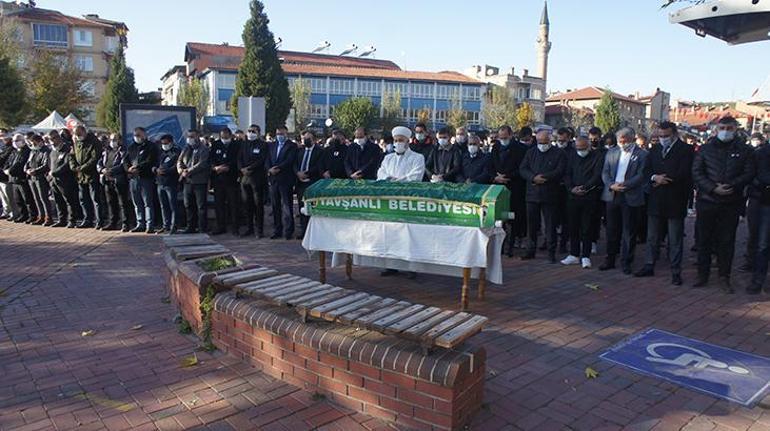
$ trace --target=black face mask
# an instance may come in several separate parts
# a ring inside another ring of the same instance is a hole
[[[313,140],[311,139],[304,139],[303,142],[304,146],[307,147],[312,147],[313,145]]]

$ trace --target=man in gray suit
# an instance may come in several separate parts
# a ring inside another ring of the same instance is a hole
[[[645,202],[644,195],[646,161],[648,153],[635,144],[635,131],[627,127],[617,132],[618,145],[616,150],[608,150],[605,159],[602,174],[604,185],[602,200],[606,202],[607,259],[599,268],[600,272],[615,268],[616,257],[620,252],[622,269],[625,274],[631,274],[631,265],[633,261],[638,225],[641,216],[640,212]]]

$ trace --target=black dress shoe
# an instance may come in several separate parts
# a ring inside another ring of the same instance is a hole
[[[189,228],[187,228],[180,233],[185,234],[194,234],[198,231],[197,230]]]
[[[675,275],[672,275],[672,279],[671,284],[676,286],[680,286],[684,283],[683,282],[681,275],[677,274],[673,274]]]
[[[627,275],[631,275],[632,274],[632,270],[630,266],[624,266],[622,270],[623,274]]]
[[[71,229],[77,228],[77,225],[74,223],[68,223],[66,226],[66,228]]]
[[[223,229],[219,229],[211,232],[210,235],[215,236],[221,235],[227,232]]]
[[[750,295],[756,295],[761,293],[762,291],[762,287],[763,286],[752,283],[752,285],[751,286],[746,288],[746,293]]]
[[[146,234],[152,234],[156,233],[156,230],[152,227],[147,227],[147,229],[145,231]]]
[[[548,259],[549,263],[553,264],[557,263],[557,259],[556,259],[555,255],[549,255]]]
[[[77,226],[78,229],[87,229],[92,228],[95,226],[91,223],[89,222],[85,222],[78,225]]]
[[[745,262],[745,263],[741,265],[738,269],[739,271],[746,272],[753,272],[754,268],[753,264],[749,262]]]
[[[135,233],[137,233],[145,231],[146,227],[141,225],[138,225],[131,229],[130,232]]]
[[[599,271],[605,271],[613,269],[615,269],[615,263],[608,260],[598,267]]]
[[[161,235],[166,233],[168,232],[164,229],[166,228],[162,228],[155,231],[156,234]]]
[[[719,283],[720,287],[720,290],[727,294],[731,294],[735,293],[735,291],[731,284],[730,279],[729,277],[720,277]]]
[[[654,276],[654,271],[652,267],[648,265],[646,265],[643,267],[633,275],[636,277],[650,277]]]
[[[254,231],[252,230],[247,230],[247,231],[239,235],[242,238],[248,237],[254,235]]]
[[[256,237],[260,239],[264,238],[265,237],[264,232],[263,232],[259,231],[261,232],[257,232]]]
[[[533,252],[528,252],[519,258],[522,260],[531,260],[535,258],[535,253]]]
[[[51,227],[58,228],[64,227],[67,226],[67,223],[62,221],[60,221],[51,225]]]
[[[696,281],[693,285],[694,288],[703,288],[707,286],[708,284],[708,278],[706,277],[699,276]]]
[[[110,224],[101,228],[101,230],[106,231],[113,231],[118,230],[118,229],[117,225]]]
[[[282,238],[282,235],[280,234],[274,234],[269,238],[273,240]]]

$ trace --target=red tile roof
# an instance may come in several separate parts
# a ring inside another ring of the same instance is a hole
[[[592,86],[548,97],[546,102],[578,100],[587,100],[600,99],[606,90],[593,86]],[[611,91],[613,98],[631,103],[644,104],[640,101]]]
[[[195,68],[201,72],[207,68],[213,67],[226,68],[237,68],[244,54],[244,48],[240,46],[189,42],[186,47],[185,61],[190,61],[193,55],[197,57],[195,61]],[[332,55],[291,51],[279,51],[278,54],[285,64],[292,63],[316,65],[383,69],[390,70],[401,70],[396,64],[387,60],[383,60]]]
[[[12,17],[27,21],[35,21],[62,24],[70,26],[91,27],[110,29],[114,28],[112,25],[71,16],[65,15],[60,12],[52,10],[36,8],[26,8],[10,14]]]
[[[426,72],[350,67],[320,66],[298,64],[283,64],[282,67],[285,73],[308,75],[338,76],[343,77],[373,78],[378,79],[396,79],[420,81],[431,81],[466,84],[482,84],[481,82],[457,72],[448,71],[436,72]]]
[[[728,116],[738,119],[751,117],[751,115],[744,112],[738,111],[732,108],[723,109],[703,107],[698,107],[692,108],[686,108],[670,109],[669,114],[670,120],[679,123],[685,123],[693,127],[708,125],[715,122],[721,118]]]

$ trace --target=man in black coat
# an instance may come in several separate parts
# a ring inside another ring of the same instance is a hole
[[[16,133],[13,137],[13,146],[15,150],[6,163],[6,169],[5,174],[9,177],[10,182],[13,186],[13,198],[16,203],[17,214],[13,221],[17,223],[30,223],[39,217],[28,181],[28,177],[25,171],[25,166],[30,156],[30,150],[27,145],[24,136]]]
[[[660,255],[660,243],[665,232],[668,239],[668,252],[672,275],[672,285],[682,285],[681,266],[683,253],[684,221],[687,214],[687,203],[692,186],[692,166],[694,155],[693,148],[679,139],[677,127],[673,122],[665,121],[659,124],[659,144],[652,146],[649,151],[646,176],[649,180],[647,187],[648,194],[647,215],[647,242],[645,266],[634,275],[638,277],[646,277],[654,275],[654,266]]]
[[[155,207],[156,186],[153,169],[157,166],[158,149],[156,145],[148,140],[145,129],[139,126],[134,130],[133,143],[128,148],[124,161],[124,166],[129,178],[129,186],[134,206],[137,225],[130,232],[138,232],[155,233],[154,224],[156,220]]]
[[[526,194],[528,226],[528,245],[526,254],[522,256],[522,260],[534,259],[540,228],[541,215],[545,223],[545,230],[549,259],[550,263],[556,263],[556,228],[554,224],[554,218],[562,180],[566,167],[566,157],[564,152],[551,144],[549,132],[544,130],[536,134],[537,146],[529,149],[521,163],[520,170],[520,175],[526,182]]]
[[[9,158],[13,155],[14,151],[12,143],[12,137],[7,134],[7,130],[3,129],[0,132],[0,202],[2,205],[0,219],[6,219],[11,220],[15,217],[14,213],[15,209],[15,205],[12,199],[13,196],[12,185],[9,184],[10,178],[5,174],[4,169]]]
[[[231,232],[235,236],[239,235],[239,201],[240,189],[238,183],[238,169],[237,164],[239,153],[240,141],[234,140],[231,130],[225,127],[220,133],[220,139],[214,142],[210,151],[210,162],[213,178],[214,200],[217,229],[211,233],[219,236],[227,231],[227,220],[229,215]]]
[[[474,135],[467,136],[466,149],[462,155],[462,170],[458,182],[465,183],[490,184],[491,179],[490,173],[491,169],[491,157],[480,150],[480,140],[478,136]]]
[[[297,237],[299,239],[303,239],[309,220],[309,216],[302,214],[301,210],[304,206],[303,197],[306,189],[321,178],[323,168],[324,156],[324,152],[320,147],[316,146],[314,133],[307,131],[302,135],[302,148],[297,153],[295,169],[297,178],[295,189],[300,209],[299,219],[300,221],[300,231]],[[360,145],[356,143],[354,145]]]
[[[132,206],[129,195],[128,177],[125,168],[125,158],[127,154],[126,148],[122,144],[120,134],[114,133],[109,136],[109,143],[97,163],[97,168],[101,176],[102,184],[104,188],[108,212],[109,224],[102,230],[115,230],[120,229],[124,232],[129,232]]]
[[[156,176],[157,192],[161,208],[163,227],[158,233],[162,233],[175,234],[179,225],[178,214],[178,203],[177,199],[179,187],[179,175],[176,167],[181,151],[179,147],[175,144],[173,136],[169,134],[165,134],[160,139],[160,146],[158,156],[158,164],[153,170]]]
[[[39,135],[35,134],[29,139],[30,151],[30,156],[25,166],[25,170],[29,179],[29,184],[37,210],[38,218],[31,224],[50,226],[54,224],[53,219],[53,211],[49,199],[50,187],[46,177],[49,170],[49,149],[44,144],[43,138]]]
[[[596,150],[592,150],[586,137],[581,136],[574,142],[574,149],[565,151],[567,158],[567,166],[564,178],[564,186],[567,193],[567,211],[570,222],[569,226],[570,248],[569,255],[560,262],[565,265],[572,265],[581,264],[582,268],[587,269],[593,265],[590,259],[592,244],[591,229],[602,191],[602,181],[601,177],[603,164],[602,154]]]
[[[413,151],[422,154],[425,160],[428,160],[430,154],[435,147],[433,139],[428,134],[426,125],[423,123],[417,123],[414,128],[415,135],[411,140],[409,146],[411,151]]]
[[[298,150],[297,144],[287,138],[287,130],[286,126],[279,126],[276,131],[275,141],[268,144],[269,156],[266,160],[266,166],[270,191],[274,225],[274,233],[270,239],[277,239],[282,236],[288,240],[292,239],[294,231],[293,202],[293,189],[296,179],[295,167]]]
[[[346,162],[348,147],[344,142],[336,138],[330,138],[328,145],[324,150],[323,177],[329,179],[342,179],[349,178],[346,168]],[[376,177],[376,169],[375,171],[375,179]]]
[[[755,215],[757,219],[757,230],[756,249],[753,254],[753,262],[750,262],[753,269],[752,283],[746,290],[748,294],[758,294],[764,289],[770,258],[770,145],[757,145],[755,153],[757,175],[753,182],[757,210]]]
[[[244,207],[245,221],[247,229],[240,237],[246,237],[254,235],[256,225],[256,235],[259,239],[264,237],[264,216],[265,194],[267,177],[265,167],[265,162],[268,155],[267,143],[260,138],[260,128],[256,125],[250,125],[246,135],[246,140],[242,142],[237,164],[241,174],[240,185],[241,201]]]
[[[76,127],[72,137],[73,143],[72,152],[69,158],[70,168],[77,178],[80,204],[85,218],[77,227],[82,229],[91,228],[101,228],[105,222],[106,210],[101,186],[99,180],[96,165],[102,152],[101,144],[93,133],[89,133],[83,125]]]
[[[443,128],[437,132],[437,144],[426,160],[425,172],[431,182],[457,182],[462,172],[462,153],[460,148],[456,145],[451,143],[449,129]]]
[[[375,180],[377,176],[377,172],[382,158],[382,152],[378,146],[366,138],[366,130],[362,127],[357,127],[354,133],[354,140],[347,150],[344,163],[346,172],[348,178],[356,180],[358,179]]]
[[[528,149],[526,146],[513,138],[513,132],[510,126],[504,125],[498,129],[497,140],[493,145],[490,155],[491,161],[491,179],[494,184],[504,185],[510,192],[510,209],[514,214],[514,220],[507,223],[509,227],[508,242],[508,257],[513,256],[514,242],[522,242],[527,232],[526,202],[525,197],[527,184],[520,174],[520,165]]]
[[[747,203],[745,215],[748,230],[746,247],[745,260],[744,264],[739,268],[742,271],[754,271],[753,266],[757,251],[759,235],[758,231],[761,207],[761,200],[763,192],[762,186],[758,182],[756,176],[753,182],[748,186],[746,191],[747,197]],[[761,133],[754,133],[751,137],[751,145],[755,150],[755,155],[758,156],[757,151],[767,146],[766,140]]]
[[[558,232],[559,246],[559,252],[563,253],[567,252],[567,244],[570,238],[569,234],[568,211],[567,205],[568,199],[568,191],[566,187],[561,187],[559,191],[560,195],[557,202],[554,224]],[[565,152],[567,159],[574,153],[574,133],[571,128],[561,127],[556,131],[556,145],[560,150]]]
[[[696,224],[697,228],[698,277],[694,287],[705,287],[708,283],[712,254],[716,254],[719,268],[720,288],[726,293],[734,293],[730,280],[735,243],[735,236],[740,214],[744,205],[743,190],[754,179],[755,169],[754,150],[743,142],[737,135],[737,121],[731,117],[724,117],[717,122],[718,134],[701,147],[696,154],[692,170],[693,179],[698,191]]]
[[[57,222],[54,226],[59,227],[76,228],[78,220],[82,218],[82,208],[78,199],[78,186],[76,177],[70,167],[71,145],[64,141],[58,132],[52,130],[48,135],[52,143],[52,150],[49,158],[50,168],[48,179],[52,189],[58,216]]]

